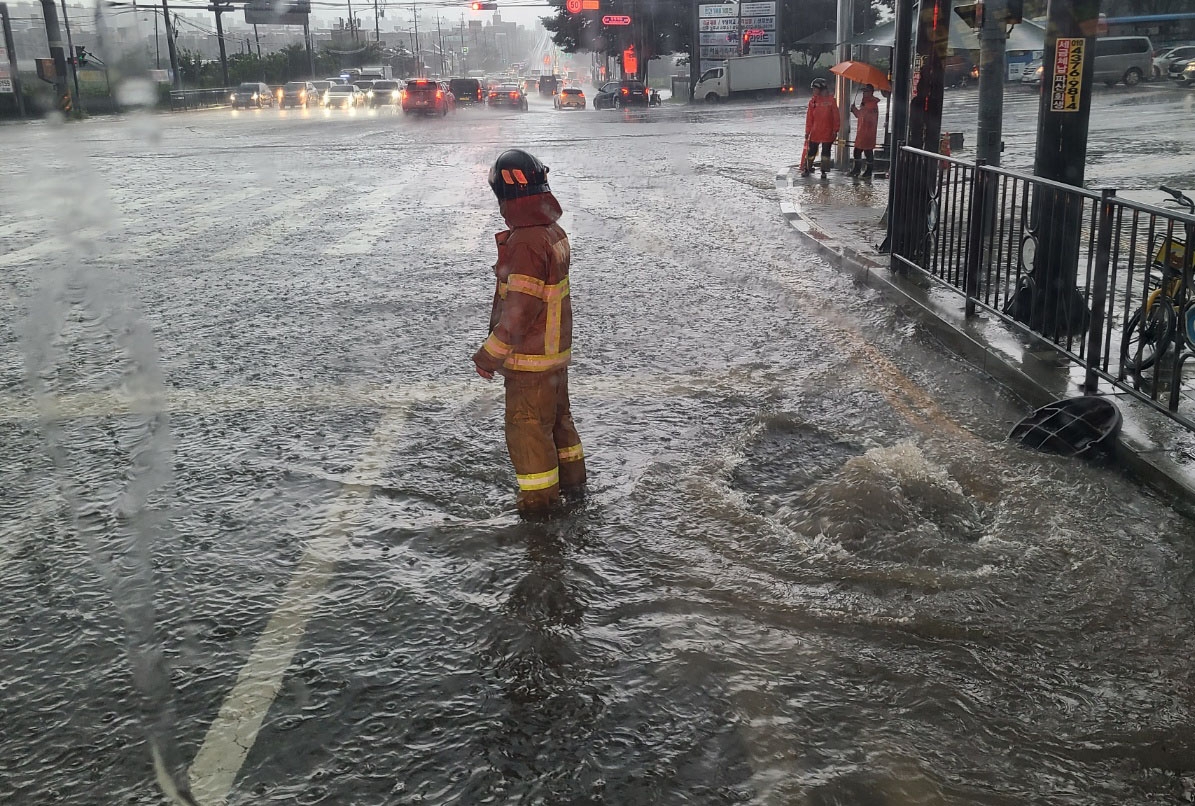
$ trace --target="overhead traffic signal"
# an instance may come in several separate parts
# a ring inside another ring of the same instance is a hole
[[[742,38],[741,55],[745,56],[750,55],[751,36],[749,32],[744,32]]]
[[[497,9],[497,4],[498,3],[486,0],[476,0],[470,4],[473,11],[493,11]]]

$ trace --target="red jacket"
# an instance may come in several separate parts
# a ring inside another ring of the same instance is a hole
[[[835,139],[840,127],[840,118],[836,101],[833,96],[819,94],[811,97],[807,108],[806,123],[806,137],[810,142],[819,143],[832,143]]]
[[[858,120],[858,125],[854,143],[854,148],[862,150],[871,150],[876,147],[878,123],[879,117],[879,100],[874,96],[863,95],[860,108],[852,107],[852,112]]]
[[[512,373],[553,371],[568,366],[571,353],[572,315],[568,276],[571,256],[568,238],[557,222],[563,211],[551,192],[509,200],[501,204],[501,212],[511,229],[497,235],[498,260],[494,267],[497,282],[490,322],[491,334],[472,359],[480,367],[507,375]]]

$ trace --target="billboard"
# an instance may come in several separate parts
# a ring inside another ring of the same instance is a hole
[[[310,0],[249,0],[245,6],[245,23],[252,24],[295,25],[303,26],[307,24],[311,8]]]
[[[744,32],[750,30],[760,31],[752,38],[750,52],[753,56],[777,52],[779,24],[778,17],[779,4],[774,0],[764,0],[756,2],[703,3],[698,5],[700,59],[704,73],[707,64],[717,65],[717,60],[740,55],[739,42]]]

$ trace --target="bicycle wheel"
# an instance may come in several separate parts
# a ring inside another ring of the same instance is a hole
[[[1151,306],[1143,326],[1141,309],[1136,310],[1126,324],[1122,332],[1121,353],[1122,368],[1129,372],[1135,372],[1149,368],[1166,352],[1175,335],[1177,322],[1173,306],[1165,300]]]

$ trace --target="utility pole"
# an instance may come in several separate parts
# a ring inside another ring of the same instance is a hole
[[[176,47],[174,27],[170,21],[168,5],[168,0],[162,0],[162,7],[163,19],[167,40],[169,57],[173,76],[173,87],[177,90],[182,90],[182,79],[180,74]]]
[[[986,0],[982,7],[983,18],[979,21],[980,55],[979,96],[976,155],[979,160],[990,166],[999,166],[1002,152],[1002,114],[1004,87],[1006,79],[1006,35],[1005,30],[1008,14],[1007,0]]]
[[[839,170],[845,170],[848,165],[847,145],[850,128],[850,83],[844,76],[836,76],[835,93],[839,109],[840,123],[836,146],[836,164]],[[849,41],[853,35],[853,0],[838,0],[836,37],[839,62],[850,60],[851,48]]]
[[[378,0],[374,0],[375,31],[375,42],[380,42],[380,34],[379,15]]]
[[[912,147],[936,152],[939,146],[944,95],[944,59],[948,44],[948,15],[952,13],[950,0],[925,0],[920,4],[917,30],[908,144]]]
[[[54,63],[55,73],[55,79],[54,83],[60,111],[69,112],[72,106],[72,101],[67,80],[66,62],[60,32],[56,6],[53,0],[41,0],[42,4],[44,21],[46,28],[50,54]]]
[[[439,66],[438,74],[442,76],[444,69],[443,40],[439,15],[437,15],[438,58]]]
[[[160,48],[160,29],[157,8],[152,8],[155,31],[155,67],[159,70],[161,69]]]
[[[14,95],[19,116],[23,119],[26,115],[22,93],[14,43],[8,11],[6,3],[0,3],[0,22],[3,28],[4,43],[6,51],[12,90]]]
[[[261,52],[260,40],[258,32],[258,28],[256,22],[253,25],[254,38],[256,45],[257,54],[259,61],[262,55]]]
[[[1048,10],[1034,175],[1078,188],[1083,186],[1088,139],[1095,41],[1101,2],[1097,0],[1050,0]],[[1084,214],[1082,197],[1043,186],[1037,190],[1034,207],[1036,212],[1036,246],[1032,260],[1038,298],[1032,300],[1028,326],[1049,337],[1055,338],[1084,332],[1089,315],[1085,300],[1076,289],[1079,254]]]
[[[75,95],[75,102],[80,112],[85,111],[79,85],[77,59],[73,44],[67,11],[66,0],[61,0],[63,15],[63,23],[67,38],[67,45],[70,56],[71,72],[73,80]]]
[[[701,38],[700,17],[699,7],[701,0],[692,0],[692,43],[690,49],[690,66],[689,99],[690,104],[695,102],[695,89],[701,75],[700,55],[701,51],[700,42]]]
[[[348,23],[350,28],[352,41],[357,42],[357,34],[355,20],[352,9],[351,0],[348,0]]]
[[[304,38],[309,64],[309,74],[312,79],[316,78],[315,64],[314,60],[312,35],[310,31],[309,22],[309,14],[304,21]]]
[[[422,67],[423,67],[419,45],[418,22],[418,14],[416,5],[412,3],[414,26],[415,53],[417,66],[417,75],[422,77],[423,73]]]
[[[221,16],[226,7],[221,4],[220,0],[216,1],[208,8],[213,11],[215,15],[215,21],[222,74],[222,80],[225,87],[229,86],[229,80],[227,56],[222,26]]]
[[[919,7],[915,52],[911,84],[911,100],[908,105],[908,128],[907,143],[910,147],[931,151],[938,151],[944,98],[943,62],[948,42],[948,15],[952,13],[951,0],[922,0]],[[884,245],[894,255],[901,253],[908,255],[927,223],[931,195],[936,181],[936,165],[924,163],[906,176],[904,170],[890,179],[889,232]],[[910,0],[898,0],[896,20],[894,66],[894,89],[903,93],[908,73],[904,55],[909,52],[899,46],[907,37],[907,25],[912,15]],[[906,190],[905,197],[913,209],[903,211],[900,216],[893,215],[892,193],[898,181]],[[895,126],[894,136],[899,144],[905,125],[905,105],[898,102],[894,113]],[[895,218],[902,226],[897,231],[891,224]],[[894,257],[893,268],[898,265]]]

